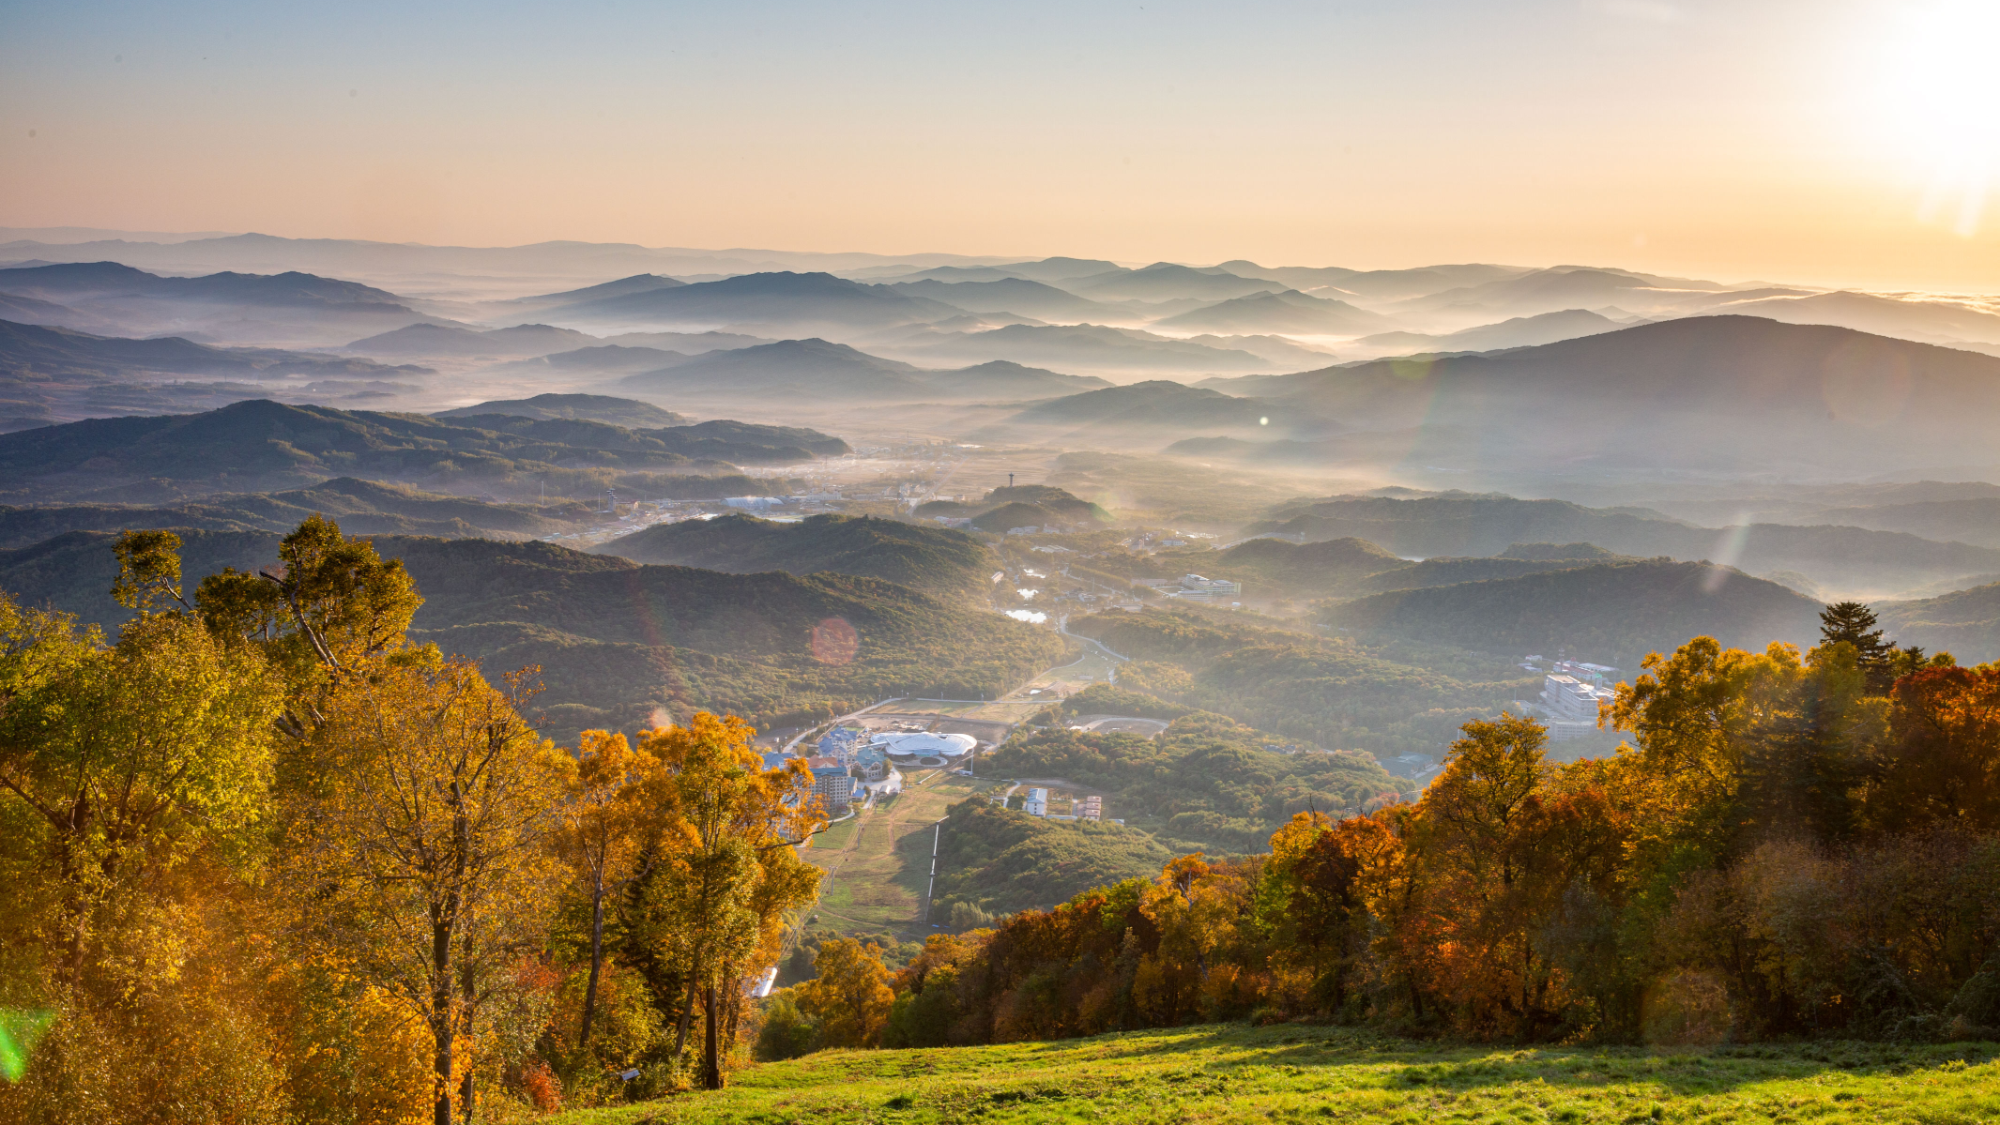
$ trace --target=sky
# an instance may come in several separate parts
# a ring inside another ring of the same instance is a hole
[[[1316,3],[886,3],[350,2],[334,5],[0,0],[0,225],[231,231],[479,246],[566,239],[687,247],[1016,255],[1391,268],[1446,261],[1600,264],[1700,277],[1960,292],[2000,292],[2000,66],[2000,0],[1320,0]]]

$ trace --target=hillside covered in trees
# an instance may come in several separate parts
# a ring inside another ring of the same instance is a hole
[[[495,668],[541,667],[545,688],[533,705],[548,735],[568,740],[589,726],[633,731],[662,715],[680,721],[702,709],[739,714],[762,726],[821,719],[896,693],[997,695],[1055,661],[1063,643],[1049,632],[950,604],[887,581],[838,575],[727,574],[684,567],[649,566],[537,542],[380,536],[374,543],[384,556],[401,560],[427,599],[412,620],[412,636]],[[32,547],[0,552],[0,586],[28,605],[50,605],[112,630],[130,614],[108,594],[118,571],[110,533],[74,533]],[[194,577],[230,567],[253,573],[277,559],[280,536],[255,532],[190,532],[180,535],[187,572]],[[827,648],[823,632],[850,630],[853,647]]]
[[[145,484],[144,493],[174,488],[191,495],[305,487],[331,477],[352,476],[417,484],[511,483],[526,475],[539,479],[584,470],[686,473],[704,463],[783,463],[846,452],[846,443],[816,431],[721,420],[652,429],[636,429],[572,418],[538,419],[496,414],[467,419],[359,411],[248,400],[199,414],[92,419],[0,435],[0,475],[41,502]]]
[[[883,993],[867,1039],[840,1044],[912,1047],[1018,1042],[1226,1020],[1329,1022],[1486,1042],[1705,1045],[1825,1038],[1961,1043],[2000,1032],[2000,667],[1971,668],[1888,641],[1864,605],[1830,606],[1812,650],[1776,643],[1757,653],[1702,638],[1646,659],[1644,674],[1618,687],[1608,720],[1631,735],[1629,751],[1559,766],[1546,758],[1544,729],[1514,716],[1466,724],[1441,774],[1418,799],[1343,818],[1301,810],[1269,837],[1268,851],[1231,860],[1184,854],[1150,877],[1094,889],[1052,910],[1025,910],[972,933],[936,936],[895,974],[876,968]],[[819,1008],[791,1012],[793,1042],[817,1035]]]
[[[654,526],[593,548],[593,553],[614,555],[642,563],[682,565],[744,574],[778,570],[800,575],[828,572],[879,578],[939,596],[961,597],[984,588],[999,562],[990,549],[963,531],[865,517],[818,515],[794,522],[776,522],[736,513],[705,520],[686,520]]]
[[[1107,792],[1113,815],[1154,831],[1164,842],[1181,851],[1202,850],[1224,854],[1255,851],[1293,814],[1313,808],[1334,815],[1349,815],[1402,797],[1411,783],[1387,774],[1370,754],[1356,751],[1303,749],[1279,736],[1266,734],[1212,713],[1195,712],[1176,717],[1156,739],[1129,734],[1059,729],[1016,735],[987,758],[983,768],[1002,777],[1060,778]]]
[[[1102,614],[1070,621],[1069,631],[1094,638],[1133,661],[1119,669],[1119,684],[1180,705],[1220,713],[1248,726],[1329,747],[1364,749],[1382,755],[1413,751],[1435,753],[1466,720],[1492,716],[1510,701],[1539,692],[1540,684],[1507,661],[1481,658],[1446,649],[1362,642],[1352,638],[1314,636],[1245,619],[1178,609]]]
[[[1554,653],[1559,646],[1603,663],[1632,668],[1649,652],[1673,649],[1694,636],[1711,635],[1732,646],[1756,645],[1764,641],[1806,642],[1816,633],[1819,603],[1782,586],[1725,567],[1660,559],[1587,565],[1510,577],[1383,593],[1332,607],[1322,620],[1341,629],[1501,654]]]
[[[930,914],[939,920],[1009,913],[1035,907],[1048,908],[1088,889],[1151,874],[1173,856],[1164,845],[1145,832],[1107,823],[1055,822],[1002,808],[981,796],[953,805],[938,839],[938,874]],[[976,908],[972,913],[955,909],[962,904]]]

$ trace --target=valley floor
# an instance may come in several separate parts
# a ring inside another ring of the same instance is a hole
[[[636,1106],[571,1112],[551,1119],[561,1125],[672,1125],[714,1123],[1132,1122],[1136,1123],[1306,1121],[1499,1123],[1846,1122],[1970,1125],[2000,1121],[2000,1043],[1911,1046],[1837,1042],[1692,1050],[1595,1047],[1528,1049],[1423,1044],[1335,1028],[1233,1026],[1176,1029],[1055,1042],[933,1050],[828,1052],[742,1071],[725,1092],[691,1094]]]

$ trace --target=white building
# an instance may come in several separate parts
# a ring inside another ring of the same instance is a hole
[[[1038,817],[1047,817],[1048,790],[1044,788],[1031,788],[1026,796],[1024,810],[1030,815]]]
[[[1541,697],[1542,704],[1552,718],[1559,722],[1597,722],[1599,700],[1609,700],[1614,695],[1611,691],[1593,687],[1572,676],[1563,674],[1551,674],[1546,677]]]
[[[927,732],[885,732],[873,735],[870,745],[885,752],[893,763],[900,766],[936,767],[954,764],[976,749],[977,740],[965,734],[943,734]]]
[[[1187,574],[1180,579],[1178,596],[1189,599],[1203,600],[1239,597],[1243,588],[1240,582],[1209,578],[1196,574]]]
[[[772,496],[742,496],[725,498],[724,503],[728,508],[751,511],[764,511],[783,506],[785,502],[783,498]]]

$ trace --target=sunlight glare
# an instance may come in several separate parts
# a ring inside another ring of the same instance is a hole
[[[2000,160],[2000,65],[2000,5],[1990,0],[1941,0],[1909,10],[1892,36],[1877,105],[1885,128],[1906,148],[1928,180],[1918,216],[1927,223],[1949,214],[1955,231],[1964,237],[1976,233],[1996,162]]]

